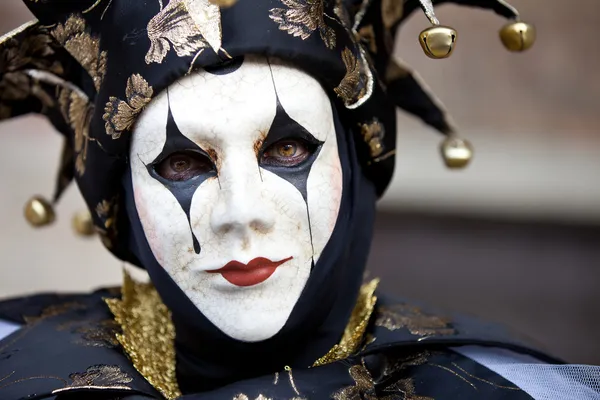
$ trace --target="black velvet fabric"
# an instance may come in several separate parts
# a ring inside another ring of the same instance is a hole
[[[134,202],[131,174],[126,174],[124,181],[125,204],[130,226],[130,248],[148,272],[164,302],[172,312],[176,332],[177,370],[181,388],[185,392],[202,391],[222,386],[237,380],[249,378],[280,370],[285,364],[294,367],[307,367],[326,353],[341,337],[355,303],[362,278],[371,241],[376,195],[374,186],[364,175],[359,165],[352,141],[352,135],[347,134],[334,108],[334,115],[337,139],[343,176],[343,189],[340,210],[334,230],[330,239],[312,270],[307,283],[287,322],[281,331],[272,338],[259,343],[247,343],[232,339],[224,334],[204,317],[155,259],[144,234]]]

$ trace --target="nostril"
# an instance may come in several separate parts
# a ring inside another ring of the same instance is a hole
[[[233,224],[223,224],[220,229],[221,233],[223,234],[227,234],[231,232],[233,228]]]
[[[249,225],[251,230],[255,231],[259,233],[267,233],[271,228],[273,224],[266,223],[265,221],[256,220],[252,221],[251,221]]]

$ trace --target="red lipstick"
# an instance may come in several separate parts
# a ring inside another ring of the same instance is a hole
[[[229,262],[223,267],[219,269],[205,271],[211,273],[220,273],[229,282],[237,286],[243,287],[256,285],[266,280],[275,272],[276,268],[293,258],[292,256],[279,261],[272,261],[263,257],[258,257],[251,260],[246,264],[233,260]]]

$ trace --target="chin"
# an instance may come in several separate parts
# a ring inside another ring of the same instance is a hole
[[[244,342],[259,342],[267,340],[279,333],[285,324],[290,314],[284,315],[279,315],[274,317],[271,311],[263,312],[242,312],[246,315],[241,317],[231,326],[221,328],[217,325],[226,335],[236,340]]]

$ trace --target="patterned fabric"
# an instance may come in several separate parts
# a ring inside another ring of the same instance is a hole
[[[135,2],[123,0],[41,1],[24,1],[38,19],[0,38],[0,120],[31,112],[44,114],[66,138],[55,197],[59,196],[72,179],[76,180],[92,214],[94,223],[106,246],[119,258],[138,264],[126,244],[127,222],[123,216],[121,177],[126,167],[132,125],[152,98],[177,79],[195,70],[233,62],[235,58],[251,53],[284,59],[316,77],[334,100],[348,134],[354,136],[361,164],[381,195],[390,181],[393,169],[396,143],[395,105],[414,114],[444,134],[451,134],[454,130],[443,108],[411,69],[391,57],[394,37],[400,24],[419,6],[430,13],[434,2],[409,0],[309,0],[239,1],[231,7],[222,9],[207,0],[158,0]],[[509,18],[516,18],[516,11],[502,0],[455,0],[456,3],[489,8]]]
[[[508,380],[477,360],[461,353],[463,348],[452,349],[451,345],[489,341],[500,346],[540,354],[525,346],[502,336],[478,338],[473,332],[485,332],[489,327],[480,327],[476,321],[454,323],[453,318],[444,319],[445,328],[441,328],[435,320],[441,318],[421,308],[395,316],[395,321],[402,321],[414,331],[418,329],[451,329],[442,332],[436,343],[419,341],[406,327],[389,331],[388,327],[380,326],[392,317],[381,309],[398,303],[388,301],[381,304],[373,318],[365,336],[366,347],[349,357],[318,367],[296,368],[282,367],[280,371],[231,384],[211,391],[177,397],[184,400],[207,399],[405,399],[421,400],[454,398],[477,399],[531,399],[530,395],[521,389],[518,383]],[[119,330],[102,298],[115,296],[107,291],[101,291],[88,295],[77,295],[77,301],[60,301],[50,304],[42,297],[37,297],[38,313],[27,317],[27,324],[18,332],[0,342],[0,399],[22,399],[35,393],[42,398],[77,392],[81,396],[94,394],[99,399],[140,399],[144,398],[163,399],[162,395],[152,387],[134,367],[115,339]],[[13,313],[33,311],[36,301],[34,297],[10,300]],[[374,348],[383,330],[392,332],[396,338],[387,337],[384,348]],[[402,302],[402,309],[409,309],[408,303]],[[0,303],[0,309],[7,310],[6,303]],[[18,304],[28,306],[20,311]],[[471,332],[469,337],[462,332]]]

